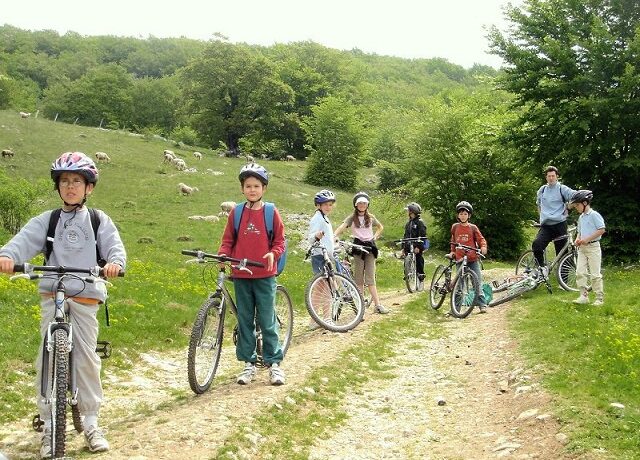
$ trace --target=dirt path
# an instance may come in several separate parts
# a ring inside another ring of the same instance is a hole
[[[515,352],[515,343],[508,335],[505,308],[492,309],[487,315],[474,315],[463,321],[451,319],[444,323],[449,335],[434,340],[410,339],[398,344],[399,351],[393,378],[369,384],[364,393],[349,395],[343,401],[350,420],[328,438],[318,442],[311,449],[311,459],[424,459],[555,458],[563,458],[560,429],[551,411],[549,398],[541,389]],[[383,315],[368,315],[365,322],[349,333],[339,334],[306,331],[307,317],[297,322],[294,342],[285,362],[287,385],[278,388],[268,385],[266,370],[259,372],[257,381],[245,387],[235,384],[233,377],[240,367],[229,349],[221,362],[219,383],[214,392],[196,397],[191,394],[186,383],[186,360],[184,354],[164,355],[145,354],[133,373],[117,375],[107,372],[105,379],[105,401],[101,419],[105,421],[111,446],[110,453],[90,456],[97,459],[209,459],[241,420],[245,425],[266,405],[281,403],[288,394],[298,390],[314,368],[326,363],[327,349],[332,349],[331,357],[361,340],[372,323],[385,320]],[[0,450],[11,459],[35,458],[38,447],[36,438],[23,424],[0,425]],[[395,308],[413,297],[399,291],[386,294],[385,303]],[[71,435],[70,456],[86,456],[81,436]]]

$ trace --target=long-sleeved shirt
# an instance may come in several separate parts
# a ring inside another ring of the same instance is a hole
[[[464,257],[465,251],[462,249],[456,249],[456,244],[460,244],[472,247],[479,248],[486,247],[487,243],[485,239],[477,226],[473,224],[454,223],[451,228],[451,252],[455,252],[456,261],[460,261]],[[467,252],[468,262],[472,262],[478,260],[478,255],[474,252]]]
[[[557,182],[554,185],[546,184],[540,187],[537,193],[536,202],[539,208],[540,214],[540,225],[551,225],[566,221],[567,215],[567,209],[566,205],[571,199],[575,191],[567,186]]]
[[[231,211],[226,224],[218,254],[225,254],[231,257],[241,259],[245,258],[258,262],[265,263],[265,267],[248,267],[254,274],[243,271],[233,270],[233,276],[237,278],[265,278],[276,275],[277,269],[277,261],[285,249],[285,240],[284,225],[277,209],[274,209],[273,224],[273,240],[270,248],[264,215],[264,205],[258,209],[252,209],[245,206],[242,213],[237,237],[235,236],[234,223],[235,208]],[[274,263],[272,270],[267,270],[265,255],[271,251],[274,255]]]
[[[334,234],[331,223],[327,217],[320,210],[316,210],[310,221],[307,235],[307,239],[310,244],[314,243],[316,238],[316,233],[320,231],[324,232],[324,236],[320,239],[320,244],[327,249],[330,256],[332,256],[334,252]],[[319,247],[312,250],[312,255],[322,255],[322,251]]]
[[[90,214],[85,206],[74,212],[62,212],[56,227],[52,251],[47,265],[92,268],[97,265],[96,254],[96,239],[91,225]],[[47,233],[52,211],[47,211],[31,219],[0,251],[0,256],[10,257],[17,265],[27,262],[40,253],[45,253]],[[126,262],[126,252],[118,231],[113,222],[103,211],[97,210],[100,222],[97,234],[97,241],[100,254],[107,262],[117,264],[125,268]],[[80,280],[68,279],[65,283],[67,295],[98,299],[102,303],[106,298],[106,289],[103,283],[84,283]],[[39,292],[44,294],[52,292],[55,279],[42,278],[39,283]]]

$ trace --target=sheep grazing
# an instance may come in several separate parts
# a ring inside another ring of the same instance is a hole
[[[184,171],[186,168],[186,163],[183,159],[179,158],[174,158],[171,161],[175,168],[180,171]]]
[[[249,163],[255,163],[254,157],[250,155],[247,154],[246,157],[246,162]]]
[[[164,156],[163,163],[172,163],[175,158],[175,156],[171,153],[167,151],[165,151]]]
[[[225,201],[220,204],[222,212],[227,213],[227,215],[235,208],[236,204],[235,202],[231,201]]]
[[[110,162],[110,158],[107,153],[103,152],[96,152],[95,155],[97,162],[104,162],[108,163]]]
[[[287,155],[285,158],[285,161],[295,161],[295,157],[291,155]]]
[[[183,183],[179,183],[178,186],[178,192],[185,196],[190,195],[191,195],[195,192],[199,191],[200,190],[196,187],[190,187]]]
[[[202,153],[197,151],[193,152],[193,155],[195,159],[200,160],[202,159]]]
[[[261,159],[266,160],[268,158],[266,154],[262,154],[260,155]]]
[[[13,150],[9,149],[3,149],[1,153],[3,159],[4,158],[6,157],[7,158],[15,156]]]
[[[31,113],[23,112],[19,112],[20,117],[23,118],[29,118],[31,115]]]

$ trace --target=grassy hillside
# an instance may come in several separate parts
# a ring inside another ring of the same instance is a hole
[[[88,205],[102,209],[112,218],[118,227],[128,252],[129,262],[126,278],[115,282],[110,291],[109,309],[112,327],[102,329],[101,338],[112,341],[116,351],[109,365],[127,366],[140,351],[185,347],[195,313],[206,292],[199,267],[185,265],[180,250],[195,248],[216,251],[227,218],[212,222],[188,220],[189,215],[218,215],[221,202],[242,200],[237,174],[245,160],[218,157],[209,150],[198,148],[204,154],[202,160],[196,162],[191,150],[181,149],[161,139],[146,140],[126,133],[75,126],[34,118],[22,119],[14,112],[0,111],[0,149],[13,148],[15,157],[1,160],[0,165],[10,176],[50,182],[49,171],[51,162],[63,151],[82,151],[92,156],[98,151],[107,152],[111,159],[110,164],[100,164],[100,178]],[[39,306],[34,283],[24,282],[14,283],[3,275],[0,279],[0,313],[8,327],[0,328],[0,388],[9,389],[0,393],[0,419],[20,417],[29,406],[24,404],[23,397],[31,394],[30,379],[38,338]],[[303,262],[304,250],[298,244],[314,209],[312,197],[318,188],[301,183],[306,163],[265,161],[264,165],[272,175],[266,199],[275,202],[284,218],[290,243],[290,251],[286,270],[278,280],[290,290],[298,316],[306,325],[307,315],[303,298],[305,285],[311,274],[310,264]],[[386,226],[385,234],[388,240],[401,237],[404,212],[401,205],[381,196],[371,207]],[[379,282],[382,289],[402,281],[397,277],[401,269],[396,260],[386,257],[379,264]],[[180,172],[163,162],[163,151],[170,148],[191,167],[197,168],[197,173]],[[332,216],[335,225],[352,211],[351,194],[338,191],[338,204]],[[37,212],[61,206],[59,196],[52,188],[37,204]],[[181,196],[176,185],[181,181],[200,190],[191,196]]]

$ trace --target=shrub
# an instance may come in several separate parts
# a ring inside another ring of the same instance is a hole
[[[24,224],[28,218],[32,216],[35,208],[34,204],[35,200],[45,192],[48,182],[41,182],[34,184],[24,179],[9,178],[3,170],[0,170],[0,188],[3,192],[0,196],[0,225],[3,229],[11,234],[17,233]]]

